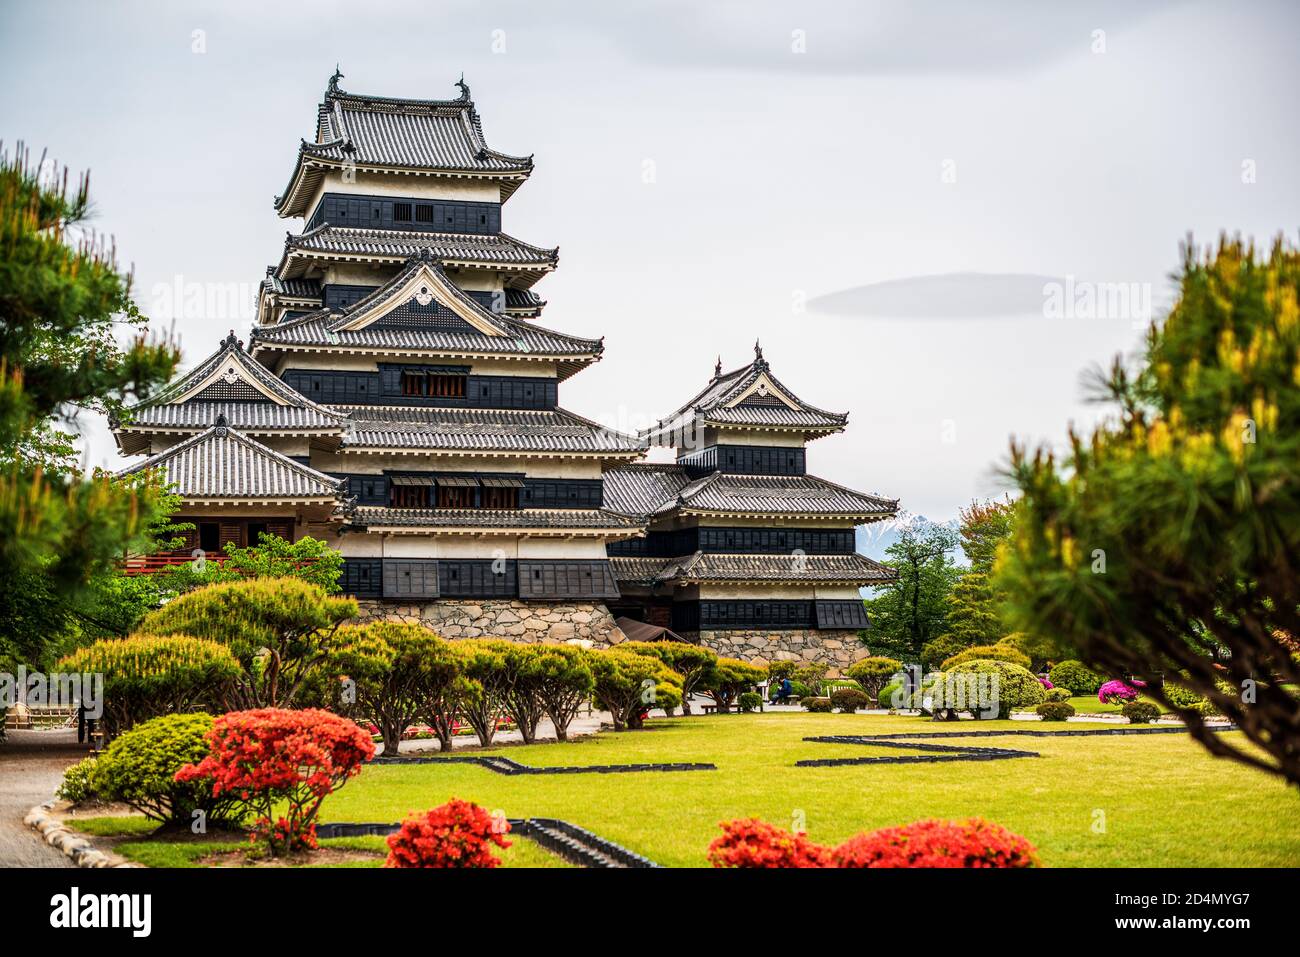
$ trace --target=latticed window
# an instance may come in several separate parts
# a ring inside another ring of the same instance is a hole
[[[422,204],[415,205],[415,221],[423,223],[434,223],[434,210],[432,205]]]
[[[426,396],[446,398],[463,398],[465,394],[466,377],[459,375],[445,375],[433,374],[421,372],[402,372],[401,391],[403,396]]]
[[[482,491],[482,507],[490,509],[518,509],[518,490],[514,488],[500,488],[484,487]]]
[[[412,219],[412,203],[394,203],[393,208],[393,218],[395,222],[410,222]]]
[[[438,508],[474,508],[474,489],[468,487],[438,485]]]
[[[394,485],[391,490],[390,506],[400,508],[429,508],[431,504],[431,490],[429,485]]]

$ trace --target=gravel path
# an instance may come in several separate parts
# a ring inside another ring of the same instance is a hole
[[[81,759],[87,753],[87,745],[77,743],[75,730],[22,731],[9,730],[6,742],[0,743],[0,867],[72,867],[72,862],[60,852],[45,843],[36,832],[23,824],[23,819],[32,807],[50,799],[60,783],[65,768]]]

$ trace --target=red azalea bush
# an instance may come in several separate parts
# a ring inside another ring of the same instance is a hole
[[[713,867],[762,868],[817,868],[830,866],[830,850],[810,841],[803,833],[794,834],[784,829],[757,819],[741,819],[722,823],[723,835],[712,842],[708,850],[708,858]]]
[[[976,818],[960,822],[924,820],[899,827],[886,828],[851,838],[833,852],[833,866],[844,868],[1024,868],[1038,866],[1036,850],[1027,840],[999,825]]]
[[[491,852],[490,845],[506,848],[512,844],[504,836],[510,829],[509,823],[502,818],[494,817],[478,805],[453,798],[445,804],[420,815],[412,815],[402,825],[400,831],[386,838],[390,851],[384,867],[395,868],[495,868],[501,863]]]
[[[817,845],[803,836],[753,818],[721,823],[724,834],[710,845],[707,856],[714,867],[745,867],[768,868],[797,867],[828,868],[945,867],[949,868],[982,867],[1018,868],[1039,866],[1036,850],[1027,840],[996,824],[976,818],[961,822],[926,820],[858,835],[834,849]]]
[[[271,854],[316,847],[315,821],[323,799],[361,771],[362,765],[374,756],[374,745],[368,734],[352,721],[321,709],[291,710],[266,708],[225,714],[217,718],[207,736],[211,751],[199,764],[188,764],[175,774],[177,782],[198,781],[210,782],[213,796],[234,795],[255,815],[251,841],[264,843]],[[272,809],[279,803],[287,805],[284,815],[272,822]]]

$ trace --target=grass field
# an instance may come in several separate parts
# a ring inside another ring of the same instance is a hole
[[[1213,757],[1184,735],[974,739],[976,743],[1040,752],[1041,757],[989,762],[801,768],[792,766],[800,758],[908,754],[904,751],[803,742],[803,736],[951,730],[959,726],[900,716],[785,713],[681,718],[648,722],[647,731],[600,735],[583,741],[492,749],[524,764],[545,766],[672,761],[712,762],[718,771],[504,777],[474,765],[393,765],[369,767],[325,803],[321,821],[395,821],[456,796],[515,817],[548,816],[569,820],[668,866],[701,866],[721,820],[753,815],[788,827],[801,817],[812,840],[833,844],[859,831],[926,818],[982,816],[1020,832],[1038,846],[1045,866],[1300,866],[1300,796],[1276,778]],[[984,721],[981,728],[1063,730],[1068,726]]]

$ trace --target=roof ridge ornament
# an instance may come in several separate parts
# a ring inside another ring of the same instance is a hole
[[[754,345],[755,358],[754,363],[755,367],[762,369],[767,369],[768,367],[766,360],[764,358],[761,346],[759,341],[757,338]]]
[[[243,344],[236,336],[235,332],[232,328],[227,336],[222,340],[221,345],[223,349],[233,347],[243,349]]]
[[[338,81],[345,76],[341,72],[339,64],[336,61],[336,68],[328,83],[328,92],[336,94],[343,92],[339,89]]]
[[[228,421],[224,413],[219,413],[216,418],[214,425],[215,431],[215,435],[222,438],[226,437],[228,430]]]
[[[462,70],[459,80],[454,84],[461,90],[459,100],[467,102],[471,99],[469,86],[466,84],[463,71]]]
[[[722,373],[722,366],[720,354],[719,354],[715,363],[713,379],[720,378]]]

